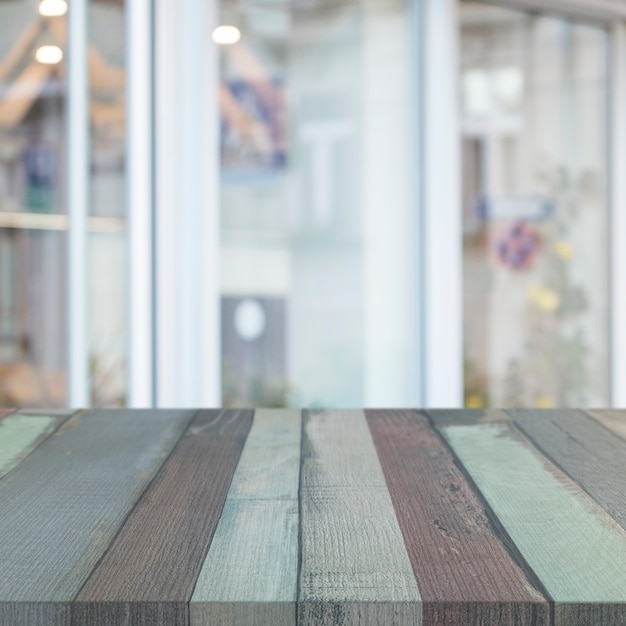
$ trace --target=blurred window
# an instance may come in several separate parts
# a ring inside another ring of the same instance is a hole
[[[609,377],[608,158],[608,32],[599,27],[557,18],[493,7],[476,1],[460,3],[461,60],[459,92],[461,97],[463,154],[463,239],[465,404],[470,407],[493,406],[600,406],[609,404]]]
[[[370,403],[406,404],[418,381],[411,380],[407,361],[416,356],[410,341],[415,285],[411,252],[416,243],[410,224],[416,209],[412,185],[412,93],[415,70],[412,60],[410,2],[403,0],[300,3],[221,2],[221,28],[214,33],[214,41],[236,41],[220,44],[221,190],[222,395],[224,405],[291,406],[361,406]]]
[[[62,406],[66,403],[67,335],[66,235],[67,231],[65,144],[67,8],[66,0],[44,0],[39,3],[22,1],[0,2],[0,207],[0,405],[37,406]],[[90,293],[75,296],[90,298],[90,354],[93,404],[120,404],[124,401],[125,290],[124,197],[124,2],[109,0],[91,1],[91,22],[88,60],[90,79],[90,107],[92,135],[92,198],[89,225]]]

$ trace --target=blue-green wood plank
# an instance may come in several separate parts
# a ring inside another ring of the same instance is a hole
[[[25,414],[13,412],[0,419],[0,479],[15,467],[60,426],[66,417],[62,415],[34,414]]]
[[[613,621],[605,623],[618,624],[625,615],[626,591],[626,532],[587,494],[535,449],[510,423],[478,423],[474,425],[444,426],[442,430],[445,437],[526,561],[534,571],[556,604],[556,623],[565,626],[579,626],[595,623],[601,611],[608,611]]]

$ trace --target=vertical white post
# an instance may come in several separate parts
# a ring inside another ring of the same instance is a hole
[[[462,321],[463,313],[462,282],[461,191],[460,135],[457,89],[458,77],[458,27],[457,0],[422,0],[424,4],[423,53],[423,123],[422,136],[424,140],[423,173],[423,198],[424,292],[423,309],[425,313],[424,344],[425,407],[462,407],[463,373],[462,365],[463,353]]]
[[[154,172],[152,60],[153,25],[151,0],[134,0],[127,3],[127,112],[127,218],[129,237],[129,323],[128,406],[134,408],[155,406],[154,374],[155,360],[154,331],[154,223],[153,196]]]
[[[364,235],[364,317],[365,339],[364,344],[365,406],[406,407],[422,405],[421,284],[420,172],[419,167],[421,132],[419,125],[421,66],[419,2],[412,2],[404,9],[387,7],[377,1],[363,0],[362,116],[361,135]]]
[[[611,247],[610,265],[611,269],[610,293],[611,311],[611,407],[626,407],[626,181],[624,175],[626,168],[626,125],[625,121],[626,93],[626,25],[622,22],[615,22],[612,28],[611,71],[610,77],[611,95],[611,110],[610,121],[611,143],[611,213],[610,217]]]
[[[68,14],[69,29],[68,42],[67,140],[68,152],[67,166],[68,212],[69,223],[68,238],[68,391],[67,404],[73,408],[88,407],[90,403],[87,322],[86,243],[86,225],[89,199],[88,194],[89,166],[89,132],[87,46],[88,0],[72,0]]]
[[[198,407],[221,405],[219,304],[220,300],[219,267],[220,248],[219,211],[219,162],[218,49],[211,39],[212,30],[217,24],[218,0],[181,0],[175,3],[161,0],[157,3],[157,151],[157,311],[157,402],[158,406]]]

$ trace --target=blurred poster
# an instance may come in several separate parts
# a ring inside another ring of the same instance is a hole
[[[239,79],[222,82],[220,89],[221,135],[221,153],[222,171],[224,175],[238,176],[272,174],[283,169],[286,164],[286,107],[284,86],[279,79],[253,82]]]

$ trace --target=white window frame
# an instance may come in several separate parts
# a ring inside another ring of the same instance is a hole
[[[135,225],[130,226],[130,249],[152,262],[152,283],[145,283],[146,270],[130,270],[131,309],[130,344],[132,357],[129,387],[130,406],[217,406],[220,402],[219,287],[219,168],[217,114],[217,48],[210,44],[211,25],[217,23],[218,0],[183,0],[174,4],[166,0],[155,0],[156,19],[151,41],[135,35],[140,26],[138,14],[129,9],[129,69],[145,66],[146,54],[156,54],[158,72],[155,85],[142,81],[143,96],[129,92],[129,181],[134,167],[141,172],[135,197],[131,189],[129,199],[143,207]],[[416,34],[421,54],[416,72],[419,158],[416,239],[420,242],[418,291],[419,331],[414,339],[419,357],[416,401],[423,407],[462,407],[463,399],[461,173],[457,100],[459,31],[458,0],[414,0]],[[481,0],[489,4],[595,21],[608,27],[611,34],[610,193],[611,375],[611,406],[626,406],[626,323],[626,182],[622,174],[626,161],[626,6],[613,0]],[[143,103],[147,94],[156,101],[155,138],[146,130]],[[156,158],[151,187],[156,196],[149,201],[144,158],[154,147]],[[203,210],[201,223],[181,209],[191,197]],[[204,81],[191,81],[183,68],[194,67]],[[72,385],[78,390],[80,376],[72,375]],[[70,266],[81,255],[73,251]],[[129,205],[129,217],[136,208]]]
[[[626,296],[626,182],[625,178],[626,156],[626,5],[612,0],[478,0],[483,3],[565,17],[589,20],[601,24],[610,31],[610,56],[609,167],[609,211],[610,239],[609,243],[610,351],[610,382],[609,401],[611,407],[626,407]],[[437,299],[437,289],[430,291],[426,289],[425,298],[436,303],[428,307],[432,320],[440,320],[438,326],[430,325],[426,332],[432,334],[431,346],[434,351],[440,342],[446,342],[445,329],[449,326],[456,330],[462,323],[463,310],[460,302],[456,308],[449,308],[441,298]],[[459,118],[435,105],[431,108],[437,119],[426,119],[425,124],[444,126],[447,117],[456,128]],[[442,68],[440,59],[431,56],[425,60],[432,67],[431,72],[453,72],[456,80],[458,64],[456,59],[446,59],[448,66]],[[450,365],[462,363],[463,353],[462,340],[455,343],[444,343]],[[446,268],[446,275],[460,292],[462,264],[460,256],[454,258],[455,268]],[[426,265],[432,284],[437,285],[437,263],[445,263],[444,255],[430,256]],[[437,195],[427,199],[424,209],[427,214],[438,220]],[[436,160],[440,168],[447,161],[454,160],[460,172],[460,163],[456,152],[448,148],[448,154]],[[459,207],[454,212],[448,211],[445,216],[456,221],[453,230],[455,238],[461,222],[461,211]],[[435,362],[430,366],[435,375],[444,376],[446,370]],[[459,181],[455,191],[456,197],[460,199],[461,189]],[[459,29],[451,10],[447,16],[455,21],[454,28]],[[426,172],[424,184],[428,185],[430,178]],[[433,358],[426,352],[427,362]],[[436,4],[439,0],[424,0]],[[459,0],[444,0],[455,3]]]

